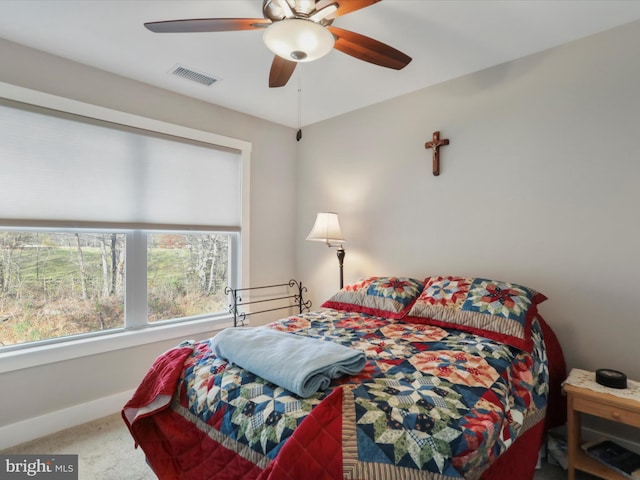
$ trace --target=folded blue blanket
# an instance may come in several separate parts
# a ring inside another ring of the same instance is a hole
[[[211,346],[216,355],[304,398],[328,387],[332,379],[345,375],[352,375],[361,371],[367,362],[364,352],[352,349],[333,342],[305,337],[264,327],[256,328],[227,328],[213,338]]]

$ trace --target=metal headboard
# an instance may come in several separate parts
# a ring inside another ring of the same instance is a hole
[[[252,315],[297,307],[299,314],[309,310],[312,304],[311,300],[304,299],[304,294],[308,289],[301,284],[303,283],[291,278],[288,283],[234,289],[227,286],[224,293],[230,296],[229,313],[233,313],[234,326],[245,326],[245,320],[248,316]],[[295,288],[294,293],[289,295],[270,297],[253,300],[244,301],[241,296],[252,291],[281,288],[282,287]],[[264,303],[270,306],[277,302],[282,302],[288,300],[292,301],[284,305],[247,313],[240,310],[242,306],[253,304]]]

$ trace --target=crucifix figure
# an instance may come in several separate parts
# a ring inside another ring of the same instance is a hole
[[[433,140],[429,142],[425,143],[425,148],[428,149],[433,148],[433,175],[438,177],[439,173],[439,147],[449,144],[449,139],[440,139],[440,132],[436,130],[433,134]]]

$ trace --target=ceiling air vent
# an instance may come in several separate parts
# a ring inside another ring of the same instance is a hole
[[[214,83],[220,80],[220,79],[210,75],[195,71],[186,67],[180,65],[176,65],[170,72],[172,74],[192,81],[206,86],[210,86]]]

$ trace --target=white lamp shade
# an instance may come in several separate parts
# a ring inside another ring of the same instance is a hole
[[[266,29],[263,35],[263,39],[268,48],[277,55],[289,61],[304,62],[315,60],[327,54],[333,49],[335,41],[334,37],[326,28],[319,24],[309,20],[293,18],[275,22]]]
[[[316,220],[311,230],[306,239],[312,241],[321,241],[330,245],[333,243],[342,243],[346,241],[341,231],[337,213],[329,212],[322,212],[317,214]]]

